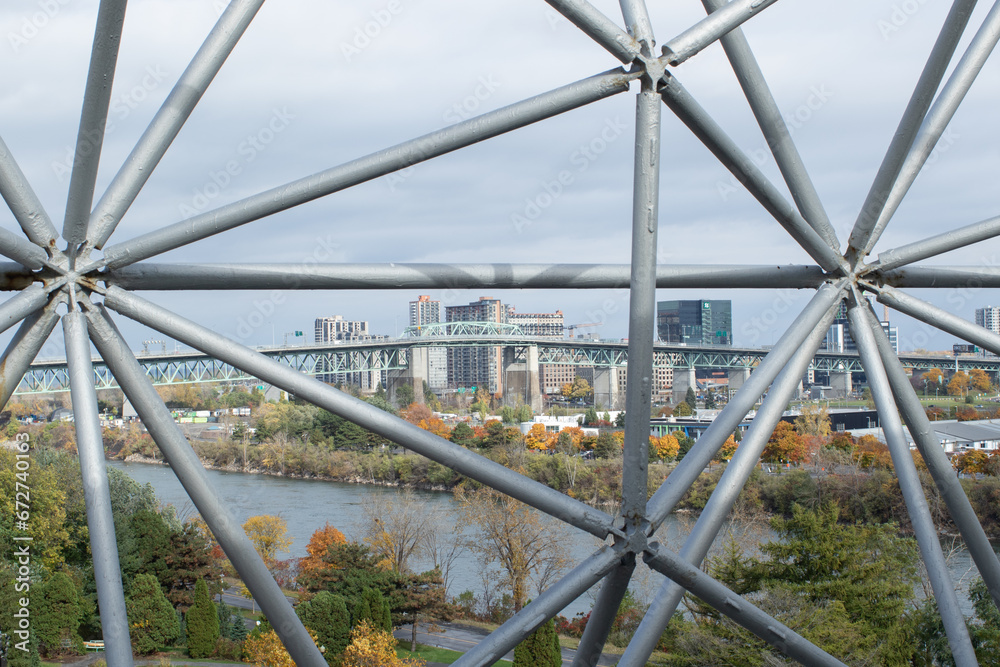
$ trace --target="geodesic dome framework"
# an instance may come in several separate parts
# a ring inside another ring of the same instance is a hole
[[[804,665],[843,664],[700,571],[699,566],[843,301],[882,422],[912,523],[957,664],[975,665],[975,656],[902,429],[901,413],[994,599],[1000,607],[1000,565],[864,293],[908,315],[1000,355],[1000,338],[898,288],[999,286],[1000,272],[987,268],[924,266],[917,262],[990,239],[1000,233],[1000,218],[990,219],[869,256],[1000,36],[1000,3],[994,6],[953,69],[948,70],[976,3],[972,0],[954,1],[847,242],[843,248],[739,25],[775,3],[771,0],[702,0],[709,15],[658,48],[643,0],[620,0],[624,27],[585,0],[547,0],[550,5],[623,65],[226,205],[129,240],[108,245],[112,235],[264,1],[233,0],[95,206],[95,187],[126,7],[125,0],[104,0],[100,4],[61,237],[6,145],[0,142],[0,191],[26,238],[0,228],[0,252],[17,264],[3,267],[6,288],[18,292],[0,306],[4,330],[21,323],[0,362],[4,404],[58,322],[62,320],[108,664],[132,664],[90,356],[92,341],[298,665],[326,664],[240,527],[209,485],[202,466],[120,335],[110,312],[137,321],[358,424],[600,539],[606,543],[455,664],[489,665],[580,594],[602,583],[574,664],[594,665],[638,561],[668,576],[619,665],[644,665],[685,589]],[[616,516],[597,510],[331,388],[135,294],[148,289],[375,289],[414,288],[597,288],[621,286],[622,267],[586,265],[340,265],[152,264],[146,260],[262,218],[616,95],[636,95],[626,415],[621,511]],[[647,464],[656,289],[680,286],[733,289],[812,288],[812,299],[665,483],[647,499]],[[694,266],[657,263],[661,160],[661,117],[664,105],[704,144],[816,263],[809,266]],[[720,40],[794,201],[790,202],[681,84],[682,63]],[[768,395],[681,552],[673,553],[651,537],[735,428],[764,393]]]

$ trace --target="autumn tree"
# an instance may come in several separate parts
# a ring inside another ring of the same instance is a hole
[[[981,369],[975,368],[970,370],[969,375],[969,380],[972,388],[978,391],[983,392],[989,391],[992,385],[989,377],[986,372]]]
[[[974,448],[952,457],[951,461],[953,466],[959,473],[971,475],[975,479],[978,474],[986,474],[989,458],[985,451],[975,449]]]
[[[943,382],[944,373],[940,368],[931,368],[923,373],[920,380],[926,380],[928,385],[944,383]]]
[[[886,445],[873,436],[865,434],[859,438],[855,450],[855,454],[860,466],[866,468],[880,468],[891,469],[893,466],[891,455]]]
[[[554,439],[546,430],[545,425],[541,423],[534,423],[525,437],[525,445],[529,450],[544,451],[549,449]]]
[[[730,435],[724,442],[715,456],[714,460],[720,462],[728,462],[736,452],[739,443],[736,440],[734,435]]]
[[[798,463],[804,460],[806,453],[806,446],[804,440],[795,430],[791,423],[779,420],[763,451],[761,458],[770,463]]]
[[[277,553],[288,550],[292,543],[292,539],[287,534],[287,523],[282,517],[271,515],[257,515],[249,518],[243,525],[243,529],[266,565],[270,568],[273,564]]]
[[[505,575],[505,584],[511,592],[515,611],[519,611],[525,603],[532,581],[540,592],[565,568],[566,558],[560,547],[561,539],[558,525],[543,520],[538,512],[519,502],[486,486],[472,492],[459,487],[457,497],[460,503],[462,524],[471,528],[473,536],[468,545],[469,549],[478,555],[483,566],[498,562]]]
[[[968,375],[963,371],[958,371],[953,374],[947,385],[947,390],[949,395],[956,396],[963,395],[970,385],[970,380]]]
[[[802,407],[800,414],[795,420],[794,424],[795,428],[799,435],[806,436],[815,436],[826,437],[830,435],[831,429],[831,423],[828,411],[826,407],[815,404],[807,404]]]
[[[694,411],[690,405],[685,401],[681,401],[674,409],[674,413],[676,416],[683,417],[694,415]]]
[[[297,667],[285,648],[277,634],[272,628],[262,633],[249,636],[244,644],[244,652],[247,662],[260,667]],[[309,630],[310,635],[315,643],[317,639],[315,633]]]
[[[364,496],[361,502],[361,526],[365,543],[371,547],[374,553],[392,569],[398,572],[409,571],[409,559],[420,551],[424,537],[432,527],[433,516],[424,502],[419,501],[412,491],[405,490],[399,493],[370,493]]]
[[[428,420],[432,418],[432,411],[427,405],[419,403],[413,402],[399,411],[399,416],[410,423],[419,424],[421,420]]]
[[[575,400],[580,399],[584,399],[590,396],[593,392],[592,388],[585,378],[576,375],[572,383],[565,384],[561,387],[560,392],[565,398]]]
[[[336,544],[346,544],[347,540],[341,531],[326,523],[323,528],[317,529],[312,535],[306,549],[307,555],[299,560],[300,577],[304,575],[308,576],[320,569],[328,566],[323,559],[330,547]]]
[[[650,444],[649,446],[650,458],[654,458],[658,460],[670,460],[677,456],[679,449],[679,444],[677,438],[672,435],[667,434],[662,436],[650,436],[649,440]]]
[[[391,633],[374,626],[367,622],[362,622],[352,630],[350,642],[343,654],[341,662],[341,667],[419,667],[425,664],[422,660],[411,658],[399,658],[395,652],[396,640]]]
[[[417,425],[422,429],[430,432],[433,434],[445,439],[450,439],[452,430],[441,418],[433,418],[427,419],[421,419]]]

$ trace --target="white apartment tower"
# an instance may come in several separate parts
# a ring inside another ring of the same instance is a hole
[[[980,309],[976,309],[975,314],[975,320],[976,324],[985,328],[994,333],[1000,334],[1000,308],[991,306],[987,306]]]

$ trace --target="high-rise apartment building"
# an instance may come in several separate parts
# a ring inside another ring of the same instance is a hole
[[[333,317],[317,318],[314,324],[314,338],[316,343],[359,343],[385,339],[385,336],[374,336],[370,334],[368,321],[349,321],[338,315]],[[384,387],[384,371],[357,371],[341,373],[331,373],[332,367],[328,358],[321,355],[317,362],[317,378],[323,382],[358,386],[363,392],[374,392],[381,383]]]
[[[563,338],[564,332],[564,318],[561,310],[551,313],[516,313],[514,306],[508,306],[506,322],[519,327],[526,336],[553,338]]]
[[[829,352],[856,352],[857,348],[849,329],[849,321],[847,317],[847,302],[842,301],[836,317],[828,330],[824,345],[824,349]],[[891,326],[890,322],[886,320],[879,320],[884,332],[888,338],[894,352],[898,353],[898,327]],[[876,301],[874,295],[865,295],[873,311],[877,312],[876,307]]]
[[[698,346],[707,346],[711,345],[732,346],[732,309],[730,300],[676,300],[657,303],[657,323],[658,337],[662,342]]]
[[[976,309],[975,314],[975,320],[976,324],[985,328],[994,333],[1000,334],[1000,308],[991,306],[987,306],[980,309]]]
[[[344,320],[342,316],[338,315],[333,317],[319,318],[315,320],[314,332],[315,342],[320,343],[339,341],[344,342],[351,342],[362,341],[370,339],[367,321],[354,321]]]
[[[447,353],[448,385],[455,388],[486,387],[492,394],[503,392],[502,351],[501,347],[449,347]],[[462,306],[446,306],[445,311],[445,322],[489,322],[504,323],[506,318],[506,310],[500,301],[491,297],[480,297],[478,301]]]
[[[409,302],[409,326],[418,327],[441,322],[441,301],[432,301],[429,295],[420,295],[416,301]],[[442,347],[431,347],[427,349],[428,363],[428,386],[432,389],[445,389],[448,385],[447,360],[447,350]]]

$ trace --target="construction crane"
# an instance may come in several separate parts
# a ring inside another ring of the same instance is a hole
[[[562,327],[569,332],[569,338],[573,338],[574,331],[579,328],[587,328],[599,326],[602,326],[603,323],[588,323],[584,324],[573,324]]]

